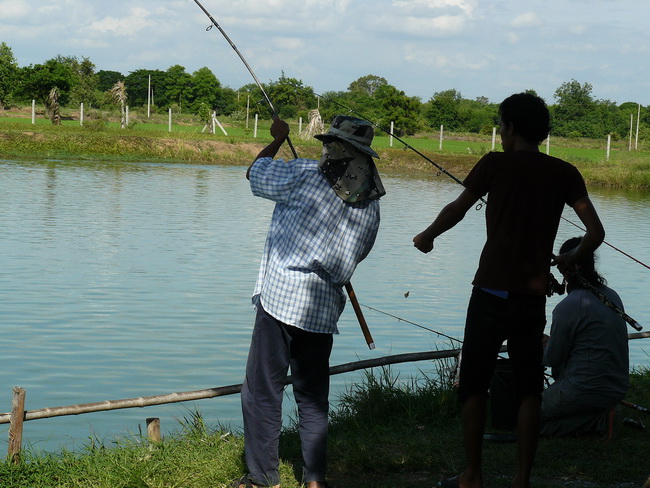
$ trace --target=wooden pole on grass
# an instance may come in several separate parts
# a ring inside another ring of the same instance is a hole
[[[151,442],[156,443],[161,442],[160,419],[158,418],[146,418],[147,433],[148,437]]]

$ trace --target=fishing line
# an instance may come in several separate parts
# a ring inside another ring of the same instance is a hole
[[[452,337],[443,333],[422,325],[403,318],[384,311],[378,309],[361,303],[361,306],[378,313],[388,316],[397,320],[401,322],[404,322],[428,331],[437,335],[462,344],[463,342],[462,340]]]
[[[312,91],[313,95],[330,102],[367,121],[377,128],[394,138],[405,146],[405,149],[410,149],[436,167],[439,171],[437,175],[443,173],[449,177],[454,181],[464,186],[463,182],[440,165],[429,158],[394,134],[389,130],[372,121],[353,109],[335,100],[323,95],[318,94]],[[605,240],[602,242],[623,255],[650,270],[650,265],[643,262]],[[582,231],[587,232],[584,228],[565,217],[561,217],[561,219],[576,227]],[[480,202],[476,207],[476,210],[480,210],[487,201],[481,197]],[[305,88],[293,85],[296,88],[303,89]],[[407,297],[409,292],[404,295]]]

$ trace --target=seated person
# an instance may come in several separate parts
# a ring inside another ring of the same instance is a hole
[[[551,367],[554,381],[544,393],[541,408],[541,436],[602,435],[606,433],[606,413],[623,399],[629,387],[629,362],[627,328],[625,320],[615,311],[604,303],[581,279],[581,277],[622,311],[624,307],[617,293],[605,285],[606,280],[596,272],[594,256],[593,252],[576,262],[576,272],[570,272],[560,264],[558,269],[564,277],[568,294],[555,308],[552,315],[552,324],[544,355],[544,364]],[[560,249],[560,255],[569,252],[578,246],[581,238],[572,238],[565,242]]]

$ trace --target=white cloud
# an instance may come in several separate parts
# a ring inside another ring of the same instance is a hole
[[[518,15],[510,22],[513,27],[523,28],[540,25],[541,21],[536,12],[527,12],[522,14]]]
[[[393,0],[393,5],[398,8],[402,8],[425,7],[431,9],[437,9],[458,8],[463,11],[466,15],[471,16],[477,3],[477,0]]]
[[[155,26],[155,21],[146,19],[151,14],[145,9],[136,7],[131,10],[128,16],[120,18],[109,16],[103,18],[103,19],[92,22],[86,29],[104,34],[112,34],[118,36],[135,36],[140,31],[148,27]]]
[[[0,15],[4,21],[19,19],[29,15],[30,11],[30,7],[25,1],[21,0],[5,0],[0,2]]]
[[[583,24],[574,24],[569,27],[569,32],[573,34],[579,35],[584,34],[587,30],[587,26]]]

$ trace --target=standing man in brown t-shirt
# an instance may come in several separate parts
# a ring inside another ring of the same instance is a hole
[[[474,286],[468,307],[460,371],[458,397],[461,402],[466,464],[465,470],[455,477],[442,480],[439,485],[444,487],[479,488],[483,486],[481,458],[487,396],[500,346],[507,340],[519,405],[517,423],[518,461],[511,488],[528,488],[538,440],[541,394],[543,388],[542,339],[545,323],[545,300],[550,278],[550,265],[560,263],[573,270],[576,259],[595,250],[603,241],[605,232],[578,170],[565,161],[542,154],[538,147],[550,131],[550,115],[543,100],[529,93],[510,95],[499,107],[500,125],[503,153],[489,153],[478,162],[464,181],[465,188],[458,198],[444,207],[431,225],[413,239],[415,247],[426,254],[434,248],[434,239],[459,223],[480,198],[488,194],[486,214],[487,238],[473,282]],[[552,250],[564,204],[571,206],[586,228],[586,234],[577,248],[552,262]]]

